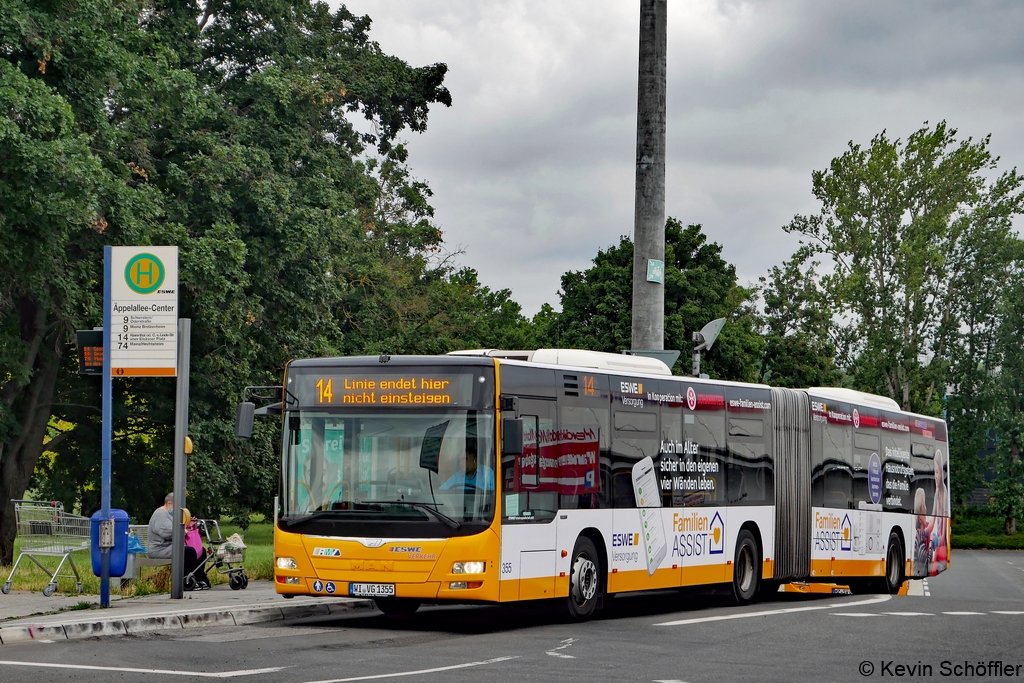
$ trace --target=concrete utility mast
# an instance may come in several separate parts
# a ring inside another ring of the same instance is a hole
[[[666,107],[667,0],[640,0],[639,63],[636,162],[632,327],[632,350],[660,350],[664,349],[665,164]]]

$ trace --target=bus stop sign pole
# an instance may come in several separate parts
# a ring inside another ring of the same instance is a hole
[[[102,397],[101,452],[102,456],[101,467],[101,516],[103,520],[110,519],[111,497],[112,389],[111,364],[111,310],[112,288],[111,270],[112,246],[104,246],[104,295],[103,338]],[[101,547],[100,605],[105,608],[110,606],[110,547]]]
[[[183,599],[184,559],[184,529],[182,525],[182,511],[186,504],[187,463],[185,445],[188,428],[190,354],[191,319],[179,318],[178,323],[178,334],[174,456],[173,474],[174,510],[172,546],[172,562],[171,599]]]

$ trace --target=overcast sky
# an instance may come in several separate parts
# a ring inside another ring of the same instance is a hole
[[[982,2],[872,2],[668,0],[667,214],[687,223],[702,223],[709,238],[723,245],[725,258],[736,265],[741,284],[752,282],[791,255],[798,241],[780,229],[796,214],[817,211],[810,187],[811,170],[824,168],[852,141],[865,144],[882,129],[903,140],[924,123],[945,119],[965,137],[989,135],[1003,170],[1024,164],[1024,1]],[[460,264],[476,268],[484,285],[509,289],[530,316],[546,301],[557,307],[561,273],[588,268],[595,253],[633,231],[639,4],[637,0],[351,0],[349,10],[372,17],[371,37],[386,51],[416,66],[446,62],[453,107],[434,107],[425,134],[406,134],[413,174],[431,186],[436,217],[450,249],[461,248]]]

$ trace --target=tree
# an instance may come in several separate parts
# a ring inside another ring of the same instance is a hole
[[[95,257],[114,224],[129,229],[152,216],[154,209],[151,193],[125,186],[106,160],[110,140],[117,135],[103,114],[109,95],[138,65],[118,42],[133,40],[139,8],[126,4],[77,3],[70,5],[6,0],[0,4],[0,168],[0,228],[5,246],[0,255],[0,500],[0,563],[11,563],[16,528],[10,499],[22,497],[43,448],[53,406],[68,397],[55,394],[70,335],[87,317],[95,317],[99,307],[97,296],[101,262]],[[51,442],[55,447],[64,436],[58,434]]]
[[[344,352],[353,321],[368,318],[367,306],[399,299],[403,286],[422,300],[453,271],[436,272],[430,257],[439,247],[441,234],[429,221],[429,189],[409,177],[398,135],[405,129],[424,131],[430,104],[450,104],[442,63],[416,69],[382,51],[368,36],[370,19],[305,1],[256,0],[243,5],[171,1],[152,6],[132,0],[39,3],[35,0],[4,0],[0,7],[0,96],[3,109],[0,223],[8,238],[0,264],[4,410],[0,443],[6,499],[20,497],[45,444],[47,455],[37,478],[40,488],[72,494],[82,506],[90,506],[98,474],[99,444],[95,437],[96,382],[78,377],[67,348],[70,330],[100,324],[101,248],[106,244],[177,244],[181,250],[181,315],[193,318],[190,432],[197,446],[190,463],[190,501],[206,514],[268,512],[278,472],[272,426],[263,425],[252,442],[241,446],[232,438],[232,408],[243,385],[277,380],[286,359]],[[115,387],[114,505],[147,512],[169,486],[174,383],[156,379],[120,380]],[[0,561],[10,561],[14,529],[10,507],[0,514]],[[372,132],[359,134],[348,119],[355,114],[370,120]],[[370,347],[383,331],[367,329],[362,344]]]
[[[841,374],[835,364],[836,347],[834,339],[835,331],[830,309],[817,283],[816,267],[821,264],[811,260],[812,250],[804,246],[790,260],[772,268],[768,277],[761,277],[764,306],[765,350],[760,369],[760,381],[783,387],[833,386],[840,380]]]
[[[1021,342],[1021,335],[1024,328],[1024,270],[1016,268],[1014,281],[1005,295],[1002,320],[996,335],[996,345],[999,361],[997,376],[993,384],[992,409],[992,424],[995,428],[997,443],[994,471],[997,476],[992,486],[993,508],[1004,517],[1006,534],[1017,533],[1017,521],[1024,513],[1024,462],[1021,458],[1021,450],[1024,443],[1024,346]]]
[[[919,129],[904,142],[889,139],[884,132],[874,137],[867,149],[851,142],[846,153],[834,159],[827,170],[812,173],[813,193],[823,206],[819,215],[795,217],[784,229],[810,238],[807,247],[830,258],[833,270],[820,279],[827,301],[837,319],[839,363],[856,388],[892,397],[906,410],[934,415],[940,411],[955,347],[963,341],[961,330],[977,303],[978,286],[990,287],[1005,279],[1009,261],[1012,219],[1022,211],[1021,177],[1013,169],[987,181],[997,162],[989,150],[989,139],[956,141],[957,131],[943,123]]]
[[[669,218],[666,224],[665,319],[666,347],[681,349],[683,353],[675,368],[676,374],[688,374],[693,333],[715,318],[727,317],[728,321],[712,351],[702,358],[702,371],[716,378],[749,381],[755,380],[763,343],[758,328],[760,323],[753,307],[754,291],[737,285],[735,268],[721,257],[721,246],[708,241],[700,225],[683,226],[677,219]],[[618,245],[598,252],[592,268],[581,272],[568,272],[562,276],[561,314],[546,306],[534,320],[541,344],[613,352],[631,348],[631,300],[633,245],[629,238],[622,236]]]

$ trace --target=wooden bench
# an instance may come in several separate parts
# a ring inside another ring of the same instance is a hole
[[[124,578],[138,579],[141,567],[148,566],[171,566],[171,558],[150,558],[147,553],[134,553],[134,571],[132,576]],[[149,549],[148,525],[129,525],[129,533],[136,536],[145,548]]]

